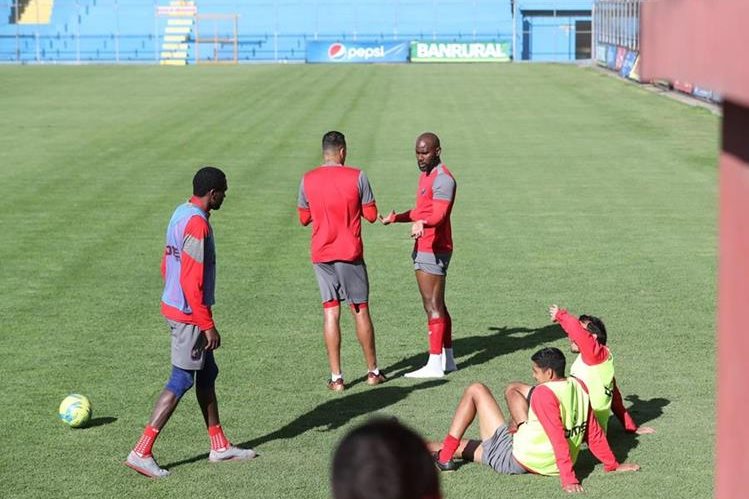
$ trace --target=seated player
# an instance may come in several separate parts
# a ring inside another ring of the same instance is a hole
[[[656,430],[647,426],[638,427],[624,406],[621,394],[616,383],[612,352],[607,345],[607,332],[604,323],[597,317],[583,314],[578,318],[555,305],[550,305],[549,312],[551,319],[560,324],[568,336],[571,343],[571,352],[580,353],[570,368],[570,374],[584,382],[589,390],[591,405],[602,428],[606,431],[609,418],[612,411],[628,433],[651,434]],[[522,389],[522,385],[515,388]]]
[[[355,429],[346,435],[339,445],[333,457],[331,482],[334,499],[441,499],[438,475],[424,441],[418,434],[394,420],[375,419]]]
[[[506,392],[508,407],[516,431],[511,433],[502,411],[489,389],[481,383],[474,383],[466,389],[456,411],[448,433],[442,444],[435,442],[429,444],[436,465],[442,472],[457,469],[452,457],[460,456],[465,460],[481,462],[504,474],[520,474],[528,472],[549,476],[560,475],[562,488],[567,492],[575,493],[584,491],[573,469],[582,444],[587,443],[590,450],[603,464],[606,471],[636,471],[640,468],[637,464],[618,463],[610,448],[603,431],[591,410],[587,388],[583,382],[571,377],[564,378],[566,363],[564,355],[558,348],[544,348],[531,356],[533,377],[538,383],[525,398],[513,389]],[[478,415],[481,440],[461,440],[466,430]]]

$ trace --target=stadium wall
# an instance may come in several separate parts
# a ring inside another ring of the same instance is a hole
[[[599,66],[618,73],[620,77],[643,83],[640,73],[641,57],[642,53],[640,35],[642,21],[641,16],[643,5],[647,0],[595,0],[593,29],[594,35],[594,59]],[[721,102],[721,95],[700,82],[671,78],[643,81],[647,83],[654,83],[709,102]]]
[[[242,62],[266,61],[301,62],[306,61],[307,43],[323,41],[347,43],[357,42],[488,42],[509,44],[511,58],[518,60],[545,61],[568,61],[590,57],[590,50],[580,45],[590,45],[591,0],[475,0],[471,1],[449,0],[267,0],[263,1],[217,0],[176,1],[152,0],[55,0],[51,20],[45,24],[15,24],[10,19],[13,0],[0,0],[0,62],[32,63],[37,62],[118,62],[157,63],[163,61],[167,38],[182,25],[168,15],[158,15],[159,10],[189,5],[199,14],[236,16],[236,34],[232,22],[201,21],[202,43],[195,43],[195,20],[183,41],[177,40],[173,50],[185,53],[181,63],[191,63],[198,54],[201,60],[228,58],[236,45],[237,61]]]

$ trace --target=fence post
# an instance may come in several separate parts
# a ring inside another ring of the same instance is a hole
[[[512,54],[513,62],[517,62],[517,0],[513,2],[512,23],[513,23],[512,28],[512,34],[513,32],[512,41]]]
[[[119,51],[119,39],[120,35],[119,30],[119,0],[115,0],[114,8],[115,10],[115,52],[115,60],[118,64],[120,62]]]

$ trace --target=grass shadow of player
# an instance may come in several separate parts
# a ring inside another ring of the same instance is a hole
[[[641,439],[653,439],[658,437],[657,433],[653,435],[640,435],[633,433],[626,433],[616,417],[612,415],[609,421],[607,436],[611,448],[616,458],[620,463],[626,461],[630,451],[638,446]],[[670,400],[663,398],[654,398],[647,400],[640,399],[638,395],[629,395],[624,398],[631,403],[628,411],[637,424],[641,426],[660,417],[663,413],[664,407],[670,404]],[[589,476],[598,462],[589,450],[582,451],[575,466],[576,474],[580,480]]]
[[[453,339],[453,348],[459,369],[465,369],[471,366],[483,364],[499,356],[522,350],[532,349],[565,337],[564,330],[557,324],[551,324],[540,328],[514,327],[498,327],[492,326],[487,329],[493,333]],[[426,360],[426,353],[420,353],[404,358],[393,364],[382,369],[388,377],[393,378],[401,376],[407,372],[418,369],[423,366]],[[353,386],[364,381],[366,377],[361,377],[352,381],[348,386]]]
[[[409,386],[381,386],[374,389],[342,396],[337,396],[333,394],[333,398],[319,405],[313,409],[299,416],[279,429],[262,436],[236,445],[243,448],[254,448],[275,440],[283,440],[295,438],[309,431],[316,429],[320,431],[333,431],[345,425],[354,418],[381,410],[401,401],[414,391],[435,387],[445,383],[445,380],[432,380]],[[165,465],[167,469],[172,468],[206,459],[209,455],[206,453]]]
[[[105,425],[113,423],[119,419],[116,417],[99,417],[91,420],[84,428],[91,428]]]

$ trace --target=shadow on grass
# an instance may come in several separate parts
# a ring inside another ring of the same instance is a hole
[[[565,337],[564,330],[557,324],[552,324],[536,329],[521,327],[491,327],[487,329],[494,333],[453,339],[453,349],[459,369],[465,369],[471,366],[483,364],[499,356],[522,350],[531,349],[539,346]],[[427,353],[420,353],[403,359],[382,369],[390,378],[394,378],[421,367],[426,363]],[[353,386],[364,381],[366,377],[359,377],[347,385]]]
[[[610,446],[618,462],[622,463],[626,461],[630,451],[638,446],[640,439],[657,439],[659,434],[639,435],[631,433],[626,433],[616,417],[612,415],[609,421],[607,436]],[[663,413],[663,408],[670,404],[670,400],[663,398],[655,398],[647,400],[640,399],[638,395],[630,395],[624,398],[633,404],[627,410],[638,425],[641,426],[660,417]],[[574,468],[579,480],[589,477],[598,461],[589,451],[582,452]]]
[[[356,417],[378,411],[397,403],[404,399],[411,393],[415,391],[435,387],[445,383],[445,380],[432,380],[406,387],[383,386],[362,392],[341,396],[331,393],[334,398],[323,403],[306,413],[301,415],[281,428],[258,438],[238,444],[241,448],[253,448],[275,440],[292,439],[314,429],[327,432],[338,429]],[[206,453],[165,465],[164,468],[172,468],[206,459],[209,455]]]
[[[90,428],[101,426],[113,423],[119,419],[116,417],[98,417],[100,418],[95,418],[90,421],[85,427],[85,429]]]

